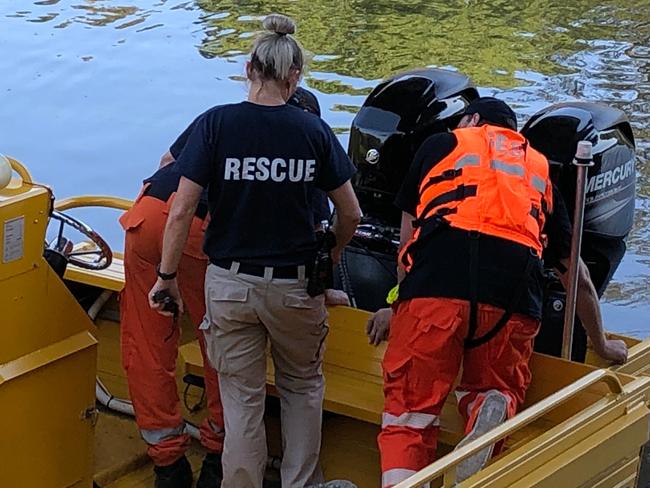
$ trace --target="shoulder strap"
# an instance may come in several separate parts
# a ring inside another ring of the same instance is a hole
[[[476,330],[476,324],[477,306],[476,302],[472,303],[472,290],[473,286],[470,283],[470,321],[468,337],[465,341],[465,349],[471,349],[483,345],[498,334],[508,322],[512,316],[515,308],[523,295],[525,289],[527,289],[529,278],[537,256],[531,251],[528,255],[525,267],[523,272],[519,279],[512,298],[498,322],[487,333],[480,337],[474,338],[473,336]],[[470,274],[470,280],[475,281],[475,277]],[[474,326],[472,329],[472,315],[474,318]],[[470,253],[470,263],[472,258]]]

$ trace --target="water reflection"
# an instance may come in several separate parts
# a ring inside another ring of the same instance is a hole
[[[353,115],[377,81],[397,71],[424,66],[448,67],[469,74],[485,94],[496,94],[514,105],[522,122],[533,113],[551,103],[579,98],[600,101],[617,106],[629,115],[637,139],[639,180],[636,223],[629,240],[630,250],[607,294],[606,315],[610,323],[628,323],[627,332],[650,333],[643,320],[650,310],[650,298],[644,293],[650,283],[650,24],[647,0],[617,2],[610,0],[554,0],[513,2],[508,0],[196,0],[3,0],[0,6],[0,116],[1,150],[22,158],[41,180],[51,183],[60,197],[81,193],[111,193],[132,197],[160,154],[194,115],[212,104],[239,100],[245,94],[240,82],[245,55],[262,16],[276,10],[298,19],[298,35],[313,58],[305,83],[319,94],[325,117],[345,141]],[[114,218],[83,213],[85,218],[106,224]],[[106,231],[119,248],[119,229]]]
[[[620,26],[634,18],[635,7],[641,7],[644,1],[629,2],[626,7],[602,6],[592,0],[532,2],[454,0],[445,2],[401,1],[318,1],[314,2],[270,1],[198,0],[200,7],[211,14],[204,18],[207,26],[200,50],[206,56],[233,56],[247,51],[250,33],[259,28],[259,15],[276,10],[285,12],[299,20],[299,36],[307,49],[316,54],[314,69],[363,79],[376,80],[405,69],[430,65],[454,67],[470,75],[479,85],[505,87],[518,84],[515,78],[516,71],[527,70],[549,75],[573,72],[572,67],[563,66],[555,61],[555,56],[576,52],[576,39],[609,39],[618,37]]]

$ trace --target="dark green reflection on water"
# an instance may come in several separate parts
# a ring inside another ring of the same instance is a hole
[[[299,20],[298,36],[308,50],[317,55],[312,65],[314,70],[373,80],[383,78],[401,70],[430,65],[452,67],[470,75],[480,86],[508,87],[518,83],[514,77],[516,71],[529,70],[548,75],[571,72],[570,68],[557,63],[556,58],[575,52],[577,39],[609,39],[617,36],[622,25],[633,18],[648,0],[631,0],[623,6],[590,0],[566,1],[531,1],[513,2],[509,0],[478,1],[460,0],[425,2],[420,0],[394,1],[378,0],[334,1],[328,0],[296,1],[236,1],[198,0],[200,7],[212,15],[203,20],[207,25],[206,35],[199,49],[206,56],[232,56],[246,53],[250,45],[250,33],[259,29],[259,15],[274,11],[285,13]]]

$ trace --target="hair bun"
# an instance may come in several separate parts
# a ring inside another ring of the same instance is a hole
[[[286,16],[279,14],[271,14],[264,19],[262,24],[264,29],[282,35],[290,34],[294,34],[296,30],[296,25],[294,21],[290,18]]]

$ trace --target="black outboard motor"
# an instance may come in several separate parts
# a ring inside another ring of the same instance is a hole
[[[423,69],[406,72],[384,81],[373,90],[352,122],[348,153],[358,170],[352,181],[364,215],[356,235],[348,247],[339,268],[337,285],[346,290],[357,307],[373,311],[385,306],[386,293],[396,284],[396,255],[398,247],[401,216],[393,202],[418,147],[430,135],[455,128],[465,108],[478,94],[468,77],[456,72],[437,69]]]
[[[572,219],[575,200],[576,169],[572,164],[578,141],[587,140],[593,144],[594,167],[589,168],[581,255],[588,267],[598,295],[602,295],[622,259],[626,249],[625,239],[632,228],[635,204],[635,143],[631,127],[624,113],[618,109],[594,103],[582,102],[570,102],[553,105],[535,114],[526,124],[521,132],[530,142],[531,146],[543,153],[549,160],[551,167],[551,178],[563,197]],[[561,352],[565,297],[563,288],[549,270],[545,298],[543,324],[534,345],[537,351],[559,356]],[[575,361],[584,361],[587,343],[586,334],[580,323],[576,320],[572,357]]]

